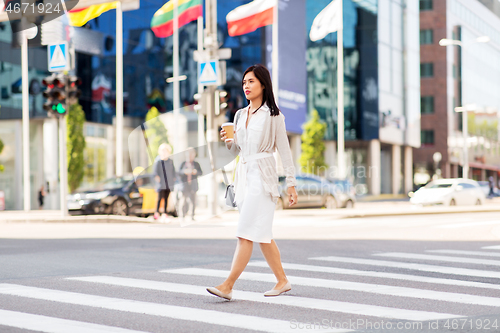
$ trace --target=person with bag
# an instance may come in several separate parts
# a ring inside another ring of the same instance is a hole
[[[278,179],[276,163],[273,153],[277,149],[281,157],[285,171],[289,204],[291,207],[297,203],[295,169],[286,132],[284,117],[275,103],[270,75],[268,69],[261,65],[255,65],[248,68],[243,75],[242,86],[249,105],[238,111],[235,117],[234,140],[227,140],[225,131],[221,129],[221,139],[226,142],[226,146],[235,156],[239,154],[240,158],[236,171],[236,175],[234,184],[235,196],[234,200],[239,211],[239,217],[236,237],[238,241],[235,252],[230,273],[226,280],[218,286],[206,288],[209,293],[230,300],[234,284],[247,265],[251,257],[254,242],[259,243],[262,252],[268,264],[276,277],[277,282],[274,288],[264,293],[264,296],[277,296],[292,289],[291,285],[287,278],[281,263],[280,252],[272,236],[272,226],[276,203],[280,195],[278,189]]]
[[[160,208],[161,200],[164,199],[164,213],[162,217],[162,222],[169,223],[171,220],[167,216],[168,199],[171,192],[174,188],[176,177],[176,173],[173,161],[169,158],[172,152],[171,146],[163,142],[158,149],[158,153],[160,158],[154,165],[154,172],[157,183],[158,198],[156,211],[153,218],[156,220],[160,217]]]
[[[194,222],[196,199],[196,193],[199,189],[198,180],[197,178],[203,174],[200,164],[195,160],[196,154],[196,150],[190,146],[186,152],[187,160],[183,162],[180,166],[179,171],[180,178],[182,183],[182,195],[180,207],[181,218],[185,218],[188,211],[188,200],[192,207],[191,218]]]

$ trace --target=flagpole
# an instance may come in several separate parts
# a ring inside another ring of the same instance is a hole
[[[179,75],[179,36],[178,29],[179,31],[178,20],[178,0],[173,0],[174,7],[173,10],[174,19],[173,26],[173,75],[174,79],[173,86],[173,96],[174,130],[173,137],[174,153],[179,153],[180,150],[179,145],[179,140],[178,133],[179,135],[178,124],[180,108],[180,92],[179,85],[180,83],[178,79]]]
[[[346,169],[345,160],[345,153],[344,130],[344,80],[343,37],[343,0],[339,0],[339,28],[337,32],[337,78],[338,82],[337,87],[338,98],[337,113],[337,127],[338,135],[337,142],[338,146],[337,159],[339,175],[339,178],[344,179],[346,176],[345,167]]]
[[[278,66],[279,59],[278,50],[278,24],[279,14],[278,16],[279,8],[279,0],[275,0],[275,6],[273,10],[273,14],[272,37],[272,79],[274,95],[276,101],[279,105],[279,81],[278,77],[279,73]]]
[[[203,50],[203,16],[199,16],[197,20],[197,42],[198,44],[197,49],[200,55]],[[204,137],[204,120],[205,118],[202,112],[199,112],[198,117],[198,146],[201,147],[203,146],[205,141]],[[203,85],[198,85],[198,93],[201,94],[203,93],[204,87]],[[201,155],[201,151],[199,151],[199,157],[205,157]]]
[[[120,177],[123,176],[123,20],[123,15],[121,2],[118,0],[116,10],[116,176]]]

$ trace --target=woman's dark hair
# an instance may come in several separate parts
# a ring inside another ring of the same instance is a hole
[[[272,83],[269,71],[266,67],[260,64],[255,65],[251,66],[244,72],[242,82],[248,72],[253,72],[255,76],[260,82],[264,87],[262,104],[266,103],[270,110],[272,116],[279,116],[280,111],[275,101],[272,87]]]

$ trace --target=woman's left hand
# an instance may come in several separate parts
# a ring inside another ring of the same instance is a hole
[[[287,191],[289,199],[289,205],[290,207],[296,205],[298,201],[298,196],[295,187],[288,187]]]

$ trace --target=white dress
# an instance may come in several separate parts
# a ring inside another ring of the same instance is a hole
[[[238,182],[244,187],[234,189],[239,193],[236,201],[239,212],[239,218],[236,236],[242,238],[255,242],[262,243],[270,243],[272,239],[272,226],[274,215],[275,205],[270,194],[265,192],[263,185],[257,160],[250,161],[246,162],[246,167],[241,162],[243,157],[257,154],[262,135],[265,119],[271,115],[269,109],[261,109],[251,116],[247,129],[245,128],[248,115],[246,109],[238,120],[236,128],[238,143],[241,149],[237,172],[237,177],[243,177],[242,173],[246,171],[246,180],[243,185],[239,179]]]

